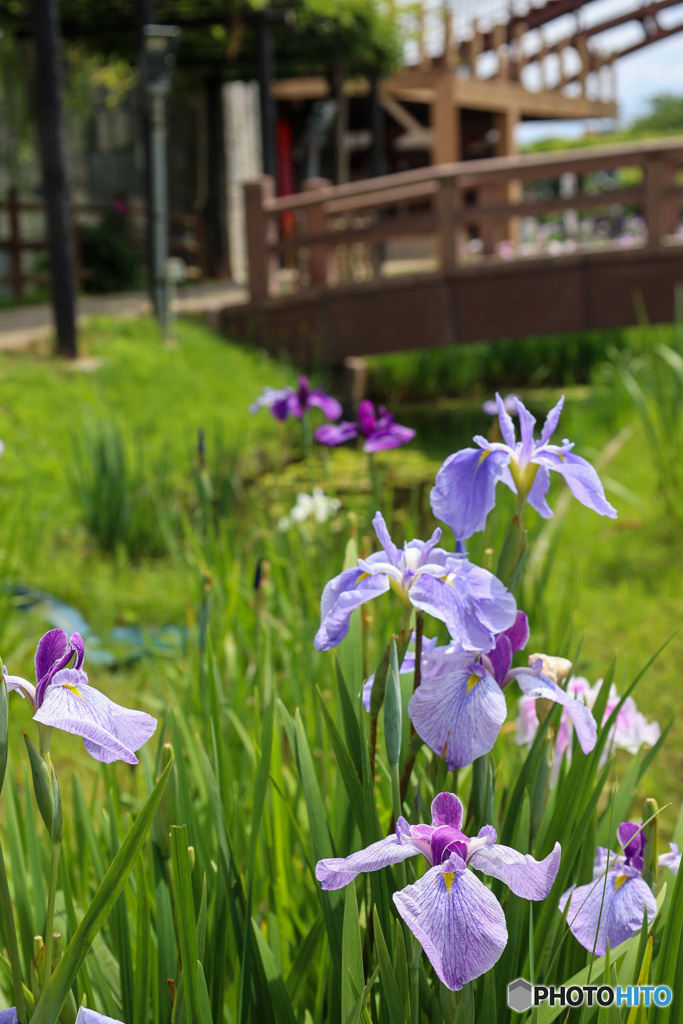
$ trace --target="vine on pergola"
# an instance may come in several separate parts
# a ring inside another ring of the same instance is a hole
[[[287,20],[273,23],[278,72],[282,77],[327,73],[342,54],[348,74],[385,75],[395,69],[400,59],[402,42],[399,24],[392,5],[370,0],[276,0],[268,7],[289,12]],[[258,14],[266,5],[255,0],[158,0],[153,4],[156,23],[177,25],[183,30],[177,58],[179,67],[197,70],[204,68],[227,80],[253,76],[256,63],[256,27]],[[89,0],[60,0],[59,14],[62,37],[67,43],[76,41],[88,49],[108,57],[124,58],[133,63],[137,57],[140,19],[136,0],[110,0],[106,5],[94,4]],[[0,28],[20,36],[31,35],[31,0],[0,0]]]

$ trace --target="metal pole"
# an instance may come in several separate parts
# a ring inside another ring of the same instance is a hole
[[[168,246],[168,198],[166,152],[166,108],[165,93],[160,89],[152,89],[150,93],[151,107],[151,168],[152,190],[152,237],[153,273],[152,288],[154,295],[154,303],[163,337],[168,336],[169,316],[167,272]]]

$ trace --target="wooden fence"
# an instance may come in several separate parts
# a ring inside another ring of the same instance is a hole
[[[49,278],[48,272],[26,267],[25,254],[48,253],[48,243],[46,237],[44,204],[34,200],[27,201],[20,198],[16,188],[8,190],[6,200],[0,200],[0,216],[5,222],[5,234],[0,233],[0,251],[8,254],[9,273],[0,275],[0,290],[7,286],[15,300],[21,301],[30,286],[46,284]],[[202,219],[194,214],[180,214],[171,212],[169,219],[169,250],[172,255],[182,257],[188,266],[188,276],[198,278],[206,274],[206,250]],[[81,284],[88,279],[88,268],[82,265],[80,259],[80,234],[86,222],[92,225],[107,212],[112,210],[112,204],[73,204],[72,209],[73,233],[78,279]],[[123,214],[126,224],[124,237],[137,249],[144,261],[145,241],[145,206],[130,203]],[[40,232],[27,231],[26,218],[30,216],[42,218],[43,224]]]
[[[337,286],[339,248],[364,245],[371,254],[369,261],[376,278],[381,271],[381,251],[392,239],[431,236],[438,259],[434,273],[454,273],[477,265],[483,275],[501,259],[496,254],[498,242],[515,235],[521,217],[543,218],[553,214],[619,207],[640,211],[647,231],[644,247],[651,252],[676,241],[683,191],[678,177],[683,162],[683,139],[581,149],[562,153],[498,158],[431,167],[335,187],[321,181],[310,182],[303,193],[276,199],[272,179],[265,176],[245,186],[251,301],[270,299],[281,293],[282,267],[290,265],[289,289],[297,292]],[[570,171],[580,186],[569,198],[555,193],[544,199],[530,193],[529,186],[556,181]],[[629,168],[628,184],[615,185],[614,171]],[[482,252],[474,258],[466,242],[476,236]],[[596,172],[605,172],[603,187],[596,186]],[[294,222],[294,231],[284,234],[282,224]]]

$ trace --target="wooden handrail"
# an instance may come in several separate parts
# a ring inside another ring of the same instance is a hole
[[[270,199],[263,205],[266,212],[277,213],[302,209],[317,203],[360,197],[400,187],[432,181],[437,183],[445,178],[457,178],[467,187],[483,178],[493,181],[522,178],[529,179],[558,176],[567,171],[579,172],[623,166],[642,166],[651,154],[656,153],[683,160],[683,136],[671,139],[593,147],[564,151],[560,157],[555,153],[547,153],[498,157],[447,164],[407,171],[352,183]]]
[[[683,137],[530,156],[504,157],[431,167],[338,186],[317,179],[301,194],[275,198],[271,179],[262,178],[245,186],[252,299],[277,295],[277,272],[281,254],[299,252],[310,272],[301,279],[317,286],[335,284],[335,247],[358,243],[378,244],[400,236],[434,234],[440,256],[441,272],[455,270],[462,261],[467,228],[475,227],[482,241],[484,255],[494,254],[497,242],[508,236],[500,225],[526,216],[539,217],[572,210],[579,211],[618,205],[640,207],[648,232],[647,246],[657,250],[677,228],[683,187],[675,180],[683,162]],[[642,172],[636,184],[588,193],[535,199],[508,188],[511,182],[553,180],[568,172],[580,175],[619,168],[637,168]],[[281,213],[295,213],[295,233],[284,236],[280,233]],[[377,250],[370,257],[379,266]]]

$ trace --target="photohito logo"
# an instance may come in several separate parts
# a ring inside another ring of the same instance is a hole
[[[556,986],[532,985],[524,979],[519,978],[508,985],[508,1007],[520,1013],[548,1002],[549,1006],[578,1007],[583,1005],[605,1007],[614,1005],[618,1007],[666,1007],[672,1002],[672,991],[668,986],[640,985],[624,986],[590,985]]]

